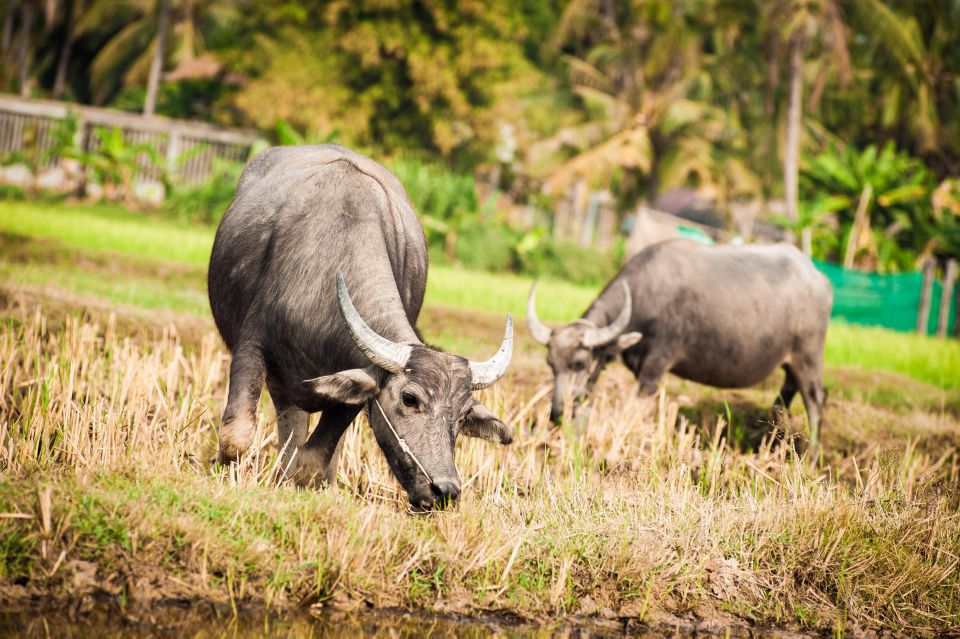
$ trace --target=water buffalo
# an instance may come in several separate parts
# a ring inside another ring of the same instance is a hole
[[[823,350],[832,302],[832,290],[828,281],[797,248],[784,244],[761,246],[708,246],[685,240],[669,240],[646,248],[628,261],[579,320],[552,330],[538,319],[535,308],[535,284],[528,299],[528,326],[535,339],[548,347],[547,361],[553,371],[555,384],[550,420],[559,421],[567,397],[578,403],[590,392],[604,367],[619,355],[638,380],[642,394],[655,393],[660,378],[669,371],[685,379],[721,388],[741,388],[758,384],[779,366],[785,370],[785,380],[776,403],[777,410],[786,410],[799,390],[809,417],[812,449],[816,448],[825,394],[822,383]]]
[[[512,321],[508,315],[505,337],[498,352],[487,362],[474,362],[424,344],[414,326],[423,301],[427,272],[427,249],[422,229],[398,180],[384,166],[338,145],[269,148],[252,159],[241,174],[235,198],[218,228],[209,266],[208,293],[216,325],[232,355],[228,396],[220,430],[220,460],[233,461],[252,444],[258,401],[264,381],[275,406],[283,469],[303,485],[335,481],[341,436],[364,405],[379,446],[414,507],[425,508],[454,501],[461,491],[453,451],[459,433],[507,444],[513,438],[505,425],[471,396],[471,391],[489,386],[504,374],[512,354]],[[317,426],[308,436],[309,413],[323,411]]]

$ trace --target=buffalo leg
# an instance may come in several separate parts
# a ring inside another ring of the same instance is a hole
[[[673,358],[670,353],[664,350],[652,349],[643,360],[641,367],[635,371],[635,375],[640,387],[639,392],[643,395],[652,395],[656,393],[659,381],[669,370],[673,364]]]
[[[807,412],[810,434],[810,442],[809,453],[813,460],[819,455],[819,434],[823,408],[826,396],[822,383],[822,363],[815,358],[810,358],[795,366],[797,384]]]
[[[223,414],[220,431],[219,460],[222,464],[235,460],[249,448],[253,440],[256,426],[256,412],[265,375],[265,367],[259,346],[249,341],[240,343],[234,351],[231,362],[227,404]]]
[[[288,400],[280,387],[268,379],[267,384],[277,415],[278,445],[281,452],[280,467],[284,475],[288,477],[293,476],[296,472],[299,461],[299,451],[306,442],[309,423],[309,414],[293,405]]]
[[[362,408],[352,405],[341,405],[328,408],[322,412],[321,417],[317,426],[298,454],[300,461],[298,465],[297,480],[301,485],[313,485],[318,486],[324,483],[332,484],[336,482],[340,448],[343,434]]]
[[[798,391],[798,386],[796,376],[792,368],[789,364],[784,364],[783,368],[785,375],[784,382],[774,404],[776,410],[785,412],[788,411],[793,399]]]

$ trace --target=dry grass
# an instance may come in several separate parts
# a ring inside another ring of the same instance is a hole
[[[456,457],[465,489],[460,504],[448,512],[412,517],[363,419],[348,430],[340,468],[340,488],[314,492],[277,484],[272,407],[263,406],[258,442],[239,467],[211,466],[225,389],[226,354],[212,333],[185,348],[172,328],[149,338],[129,338],[110,320],[98,325],[71,317],[50,329],[43,313],[20,310],[7,319],[0,333],[0,600],[109,592],[121,606],[163,598],[253,601],[283,608],[300,603],[347,609],[360,605],[416,607],[445,612],[511,611],[533,620],[575,614],[657,621],[677,616],[723,623],[738,621],[833,630],[879,627],[910,631],[960,631],[960,463],[953,448],[932,451],[914,442],[894,453],[865,446],[814,471],[766,439],[754,452],[728,446],[724,421],[690,424],[667,393],[649,401],[635,398],[616,375],[601,389],[584,424],[559,430],[547,428],[544,389],[519,372],[481,397],[515,429],[515,445],[500,449],[474,439],[460,441]]]

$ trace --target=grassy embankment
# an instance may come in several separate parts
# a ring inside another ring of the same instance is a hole
[[[270,406],[264,406],[259,440],[239,469],[210,467],[224,391],[226,356],[213,333],[190,344],[163,330],[131,340],[107,312],[47,317],[28,308],[8,308],[0,339],[0,468],[0,599],[109,592],[121,608],[165,598],[263,602],[280,607],[311,602],[345,610],[366,604],[458,612],[505,609],[535,619],[576,614],[658,621],[679,617],[724,623],[744,621],[836,630],[883,626],[904,630],[960,629],[960,468],[955,407],[939,408],[953,396],[932,385],[896,375],[865,399],[849,388],[832,388],[827,466],[812,471],[779,448],[726,440],[732,431],[712,414],[695,414],[674,404],[674,396],[701,392],[674,380],[655,402],[636,399],[622,369],[604,377],[586,425],[551,431],[544,422],[542,355],[524,338],[517,372],[480,396],[515,429],[515,444],[503,450],[475,440],[458,442],[458,464],[465,488],[461,503],[452,511],[417,517],[406,514],[404,500],[362,419],[346,435],[338,490],[302,491],[274,481],[275,446]],[[0,211],[5,284],[53,287],[149,308],[166,294],[191,291],[202,298],[202,271],[211,231],[136,219],[117,211],[44,211],[21,204]],[[925,352],[934,365],[890,358],[882,362],[952,390],[958,385],[948,370],[957,347],[919,338],[834,326],[832,357],[856,358],[871,366],[868,353]],[[427,323],[434,328],[444,316],[472,322],[472,314],[447,312],[435,300],[472,305],[489,311],[522,313],[526,281],[435,268],[428,293]],[[542,296],[545,317],[566,318],[569,303],[583,304],[591,293],[553,283],[556,293]],[[863,413],[868,433],[884,431],[883,447],[839,421]],[[833,366],[827,376],[871,385],[869,375]],[[500,329],[500,317],[483,316],[479,349]],[[768,388],[745,395],[751,401],[768,402]],[[716,401],[714,391],[703,391],[697,409]],[[453,331],[437,339],[446,345],[461,338]],[[134,251],[134,229],[144,229]]]

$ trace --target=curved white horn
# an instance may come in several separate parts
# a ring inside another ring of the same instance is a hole
[[[628,327],[632,311],[632,304],[631,295],[626,282],[621,279],[620,282],[623,288],[624,302],[621,310],[617,318],[609,325],[599,328],[590,329],[586,331],[582,340],[582,345],[587,348],[592,348],[606,344],[610,342],[621,334]]]
[[[534,339],[541,344],[548,344],[553,330],[541,321],[536,313],[535,292],[537,284],[534,282],[529,293],[527,309],[527,319],[528,327]]]
[[[394,342],[381,336],[367,325],[351,301],[342,273],[337,273],[337,294],[339,307],[345,323],[357,346],[374,364],[390,372],[398,373],[403,371],[410,357],[412,350],[411,346]]]
[[[508,314],[506,322],[505,336],[499,350],[492,358],[484,362],[469,361],[469,367],[472,375],[471,390],[477,390],[488,387],[504,375],[511,360],[513,347],[513,328],[512,315]]]

